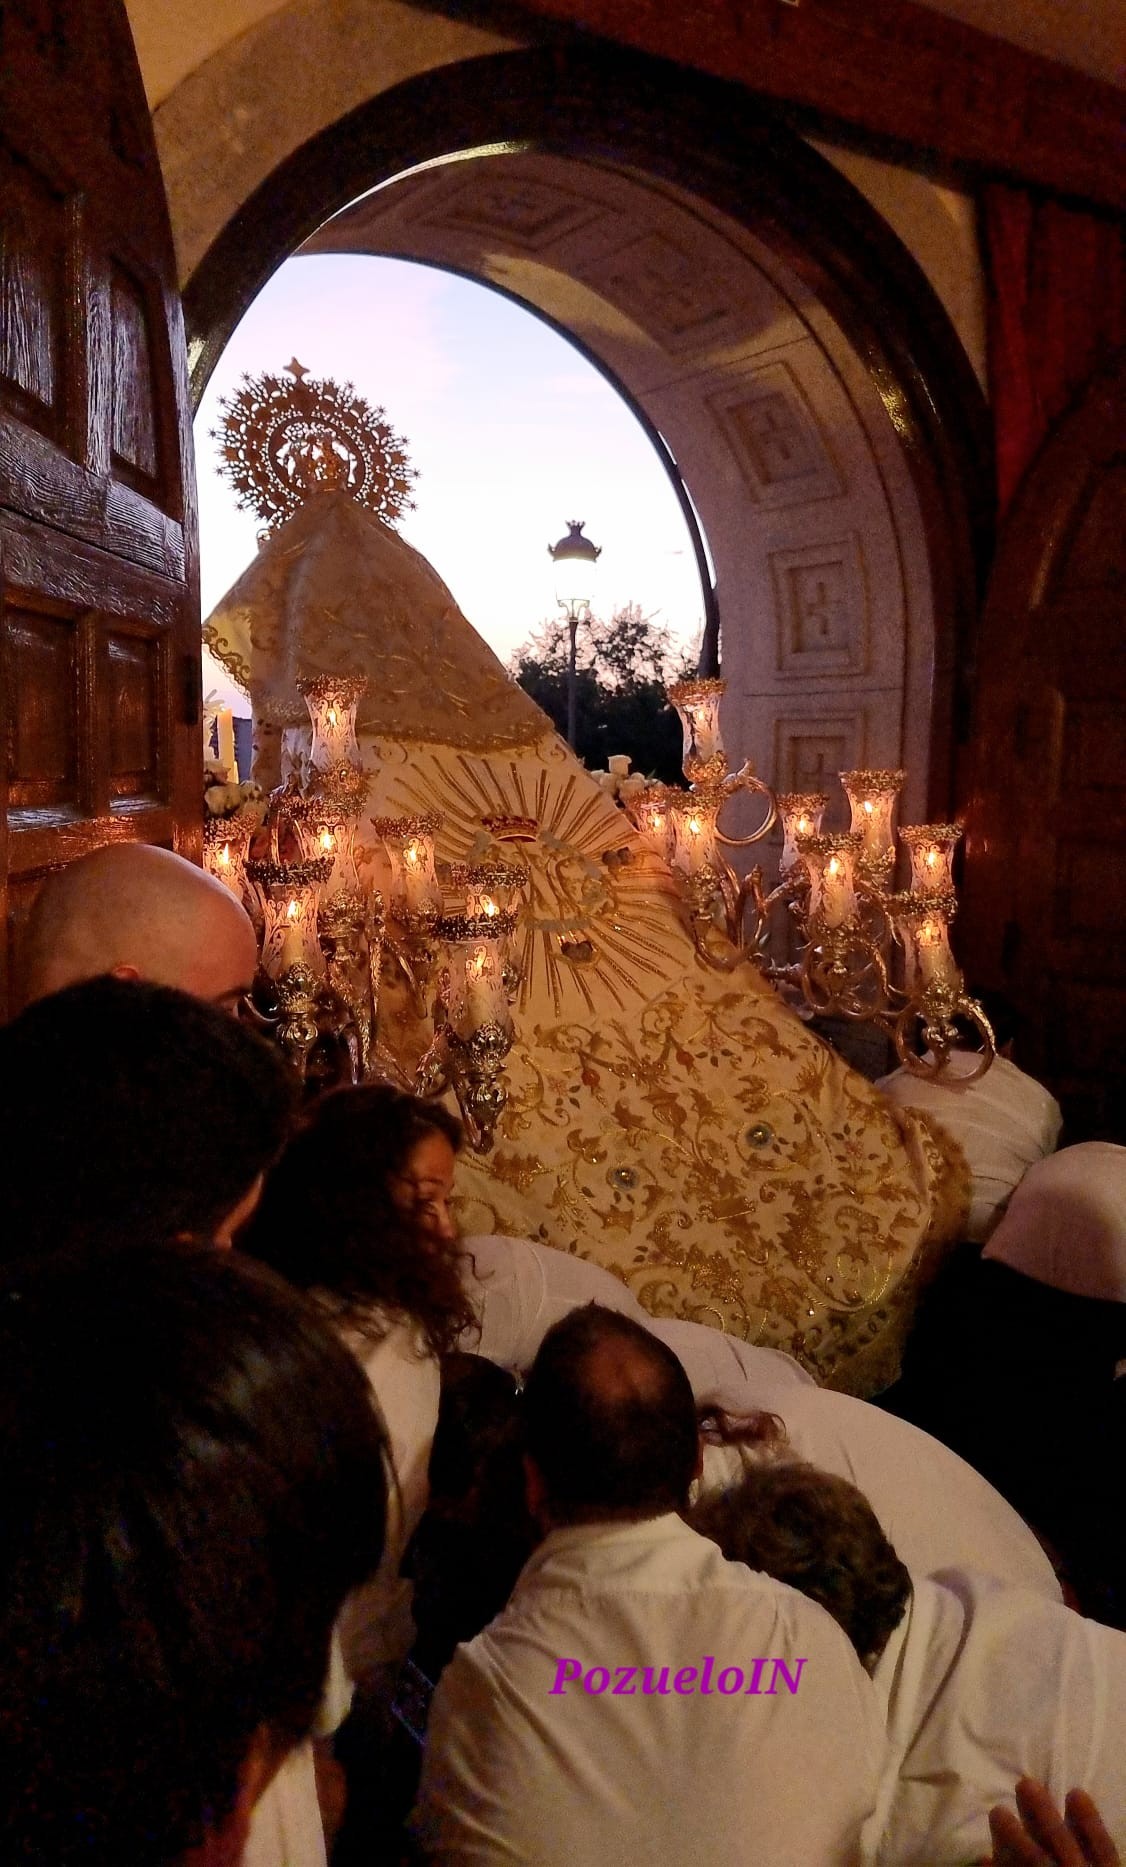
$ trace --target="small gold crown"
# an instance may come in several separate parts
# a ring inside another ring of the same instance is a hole
[[[500,841],[535,841],[539,832],[539,824],[535,818],[515,815],[498,815],[485,817],[481,820],[485,829]]]

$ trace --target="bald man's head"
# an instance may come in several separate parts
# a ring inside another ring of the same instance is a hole
[[[48,877],[33,906],[26,933],[24,995],[26,1003],[105,972],[171,986],[232,1011],[252,982],[256,961],[256,940],[248,915],[223,884],[172,852],[148,844],[130,843],[102,847]]]
[[[547,1332],[530,1371],[524,1397],[526,1447],[541,1480],[547,1519],[557,1524],[655,1516],[684,1509],[697,1468],[699,1443],[694,1400],[689,1380],[676,1356],[644,1327],[617,1313],[594,1304],[575,1310]]]

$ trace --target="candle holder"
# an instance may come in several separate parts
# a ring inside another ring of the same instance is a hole
[[[390,916],[405,923],[412,917],[438,915],[442,906],[442,894],[435,870],[435,839],[444,821],[437,812],[396,817],[382,816],[371,819],[373,830],[385,845],[391,868],[388,908]]]
[[[465,910],[468,917],[492,919],[515,910],[530,880],[529,870],[521,864],[494,862],[470,863],[456,862],[447,866],[450,888],[465,891]]]
[[[449,865],[448,874],[451,888],[465,890],[465,912],[469,919],[483,918],[500,924],[506,915],[512,918],[512,928],[501,934],[502,971],[507,999],[512,1002],[519,988],[522,973],[516,957],[513,936],[521,900],[530,882],[529,869],[514,863],[486,862],[478,864],[454,863]]]
[[[783,830],[783,845],[779,863],[780,876],[793,874],[804,881],[807,872],[798,848],[797,838],[818,837],[821,833],[823,815],[829,803],[828,794],[821,792],[779,794],[777,801],[777,811]]]
[[[862,838],[855,868],[858,877],[878,888],[886,888],[892,880],[895,866],[895,836],[893,824],[896,803],[906,777],[904,770],[859,769],[838,774],[851,806],[851,832]]]
[[[721,781],[728,771],[719,718],[720,705],[726,689],[726,682],[717,678],[696,678],[677,682],[667,690],[668,699],[680,716],[683,734],[683,771],[691,784],[706,784]]]
[[[628,793],[623,792],[620,800],[636,830],[651,850],[665,861],[669,858],[672,834],[672,802],[679,794],[669,786],[655,780],[649,782],[641,789]]]
[[[227,816],[206,818],[204,824],[204,865],[208,872],[222,882],[241,903],[246,885],[246,861],[251,840],[261,821],[261,810],[244,806]]]
[[[258,898],[262,914],[261,967],[268,977],[279,982],[292,967],[302,965],[317,979],[324,973],[324,963],[317,934],[317,914],[320,892],[332,870],[332,858],[327,857],[294,863],[269,860],[248,862],[245,873]]]
[[[672,867],[690,880],[700,877],[719,879],[723,866],[718,844],[718,816],[726,795],[718,785],[696,785],[687,793],[676,793],[671,797]]]
[[[321,774],[315,789],[307,794],[286,798],[283,807],[296,832],[304,861],[330,858],[331,868],[324,890],[325,899],[334,899],[339,896],[359,896],[361,891],[355,856],[355,839],[359,818],[370,784],[370,776],[361,769],[349,764],[340,764]]]
[[[796,838],[796,848],[805,865],[809,881],[808,917],[811,930],[818,936],[842,929],[855,929],[859,924],[855,879],[855,868],[862,851],[862,838],[852,832]]]
[[[905,956],[905,985],[908,996],[922,998],[931,988],[961,989],[961,977],[949,944],[948,925],[953,913],[953,903],[948,899],[908,895],[896,915],[896,925],[903,941]]]
[[[306,701],[312,727],[311,765],[315,771],[327,772],[342,764],[360,766],[360,757],[355,731],[355,717],[359,701],[367,691],[368,683],[366,677],[320,674],[314,677],[299,678],[295,685]]]
[[[446,1020],[451,1033],[466,1041],[476,1029],[491,1023],[509,1026],[511,1022],[503,976],[501,941],[515,929],[516,914],[498,911],[493,916],[460,914],[440,917],[435,932],[447,951],[448,977],[445,994]]]
[[[954,823],[936,823],[901,827],[899,835],[909,851],[911,863],[910,891],[922,897],[943,898],[953,895],[952,863],[955,848],[962,835],[961,825]]]
[[[939,1076],[960,1036],[957,1019],[972,1025],[983,1041],[977,1066],[959,1081],[974,1081],[988,1070],[996,1050],[993,1029],[981,1005],[965,993],[963,976],[950,949],[948,927],[956,911],[956,899],[951,890],[942,896],[912,891],[891,900],[896,930],[905,950],[905,1003],[892,1032],[900,1061],[913,1073],[925,1077]],[[920,1056],[915,1039],[920,1031],[925,1053]]]
[[[516,914],[499,909],[494,915],[445,915],[437,922],[436,935],[447,951],[448,967],[444,982],[445,1023],[440,1035],[447,1079],[455,1091],[474,1150],[484,1153],[492,1148],[495,1127],[507,1102],[507,1091],[500,1077],[512,1042],[512,1024],[505,979],[502,945],[516,927]],[[428,1072],[433,1077],[433,1062],[427,1058]]]
[[[800,995],[799,1009],[877,1023],[891,1036],[903,1058],[920,1023],[929,1056],[911,1056],[909,1067],[924,1075],[942,1074],[958,1017],[969,1021],[984,1039],[980,1074],[992,1061],[992,1035],[980,1005],[967,996],[949,947],[948,926],[956,906],[949,862],[960,832],[958,825],[922,825],[900,831],[912,859],[912,895],[890,895],[896,859],[894,815],[905,772],[861,767],[839,774],[851,807],[850,831],[825,833],[821,824],[830,799],[821,790],[776,794],[756,776],[750,762],[728,775],[718,715],[725,683],[711,679],[680,682],[667,691],[682,720],[686,792],[651,784],[620,795],[620,802],[650,847],[667,854],[699,959],[728,973],[748,961],[786,996]],[[783,829],[778,881],[769,891],[757,865],[739,880],[724,852],[754,844],[765,836],[778,817]],[[730,838],[721,827],[722,808],[738,792],[758,792],[767,808],[750,835]],[[789,911],[797,940],[797,959],[780,961],[770,954],[772,910],[783,903]],[[894,939],[903,943],[907,975],[905,991],[893,982],[890,968]]]
[[[374,832],[383,842],[390,862],[391,876],[387,905],[388,930],[384,941],[407,980],[418,1017],[428,1016],[428,1000],[439,952],[435,930],[442,906],[442,894],[436,873],[434,843],[443,820],[437,812],[396,817],[381,816],[372,819]]]

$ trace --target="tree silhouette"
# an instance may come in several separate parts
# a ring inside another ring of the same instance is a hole
[[[666,686],[696,670],[692,656],[634,602],[629,602],[607,619],[593,617],[580,625],[578,641],[576,751],[590,769],[607,769],[610,755],[628,753],[636,770],[672,783],[681,779],[681,732],[678,717],[665,698]],[[567,716],[568,624],[563,616],[544,620],[515,655],[510,667],[516,679],[565,736]]]

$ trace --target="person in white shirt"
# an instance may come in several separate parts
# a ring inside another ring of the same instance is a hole
[[[1122,1767],[1122,1735],[1126,1727],[1126,1633],[1090,1621],[1059,1604],[958,1566],[914,1578],[899,1560],[867,1502],[854,1487],[805,1465],[780,1463],[748,1472],[736,1488],[698,1504],[691,1520],[732,1558],[806,1590],[839,1620],[871,1674],[886,1715],[888,1739],[877,1804],[865,1830],[865,1859],[879,1867],[962,1867],[989,1854],[989,1811],[1025,1776],[1037,1778],[1058,1801],[1076,1784],[1091,1795],[1115,1844],[1126,1845],[1126,1772]]]
[[[533,1867],[604,1867],[617,1862],[660,1861],[664,1867],[731,1867],[758,1860],[779,1867],[853,1862],[872,1803],[881,1750],[880,1720],[870,1682],[830,1617],[793,1591],[729,1564],[679,1517],[699,1460],[692,1388],[674,1355],[633,1320],[594,1305],[575,1311],[547,1333],[524,1390],[529,1500],[544,1533],[506,1608],[480,1636],[457,1650],[435,1692],[413,1830],[425,1858],[449,1864],[526,1863]]]

